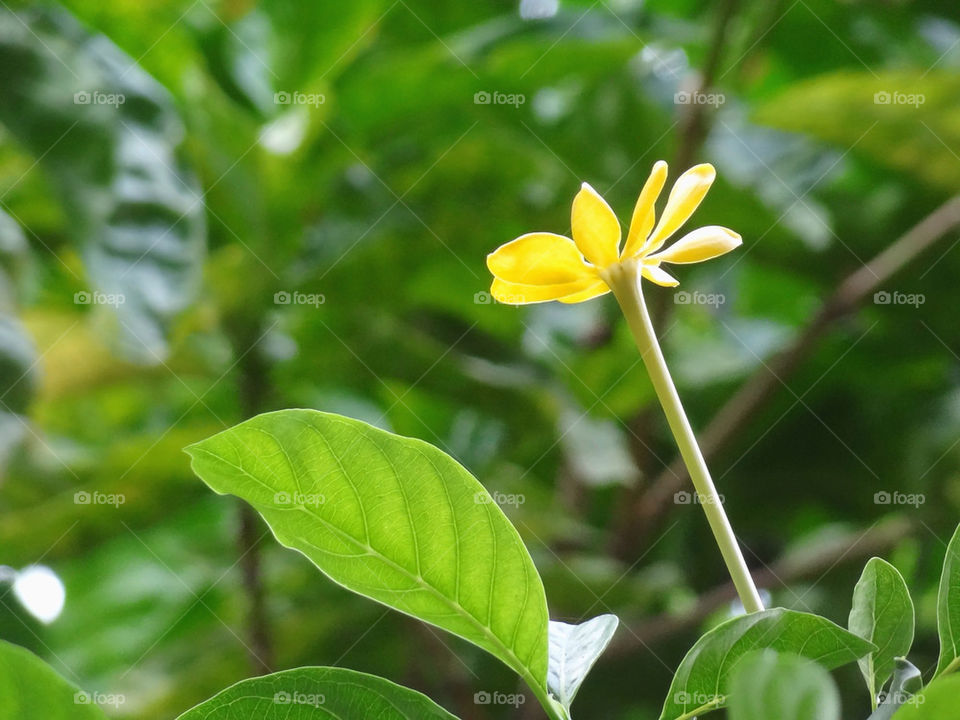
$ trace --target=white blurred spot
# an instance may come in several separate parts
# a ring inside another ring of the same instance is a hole
[[[61,613],[65,603],[65,588],[59,577],[48,566],[34,565],[25,568],[16,574],[13,584],[13,593],[28,612],[43,623],[48,624],[54,621]]]
[[[535,19],[543,19],[553,17],[558,12],[559,6],[559,0],[521,0],[519,12],[522,19],[530,20]]]
[[[304,138],[308,124],[308,112],[306,108],[301,106],[292,109],[261,128],[259,134],[259,143],[268,151],[277,155],[287,155],[295,151],[301,144]]]

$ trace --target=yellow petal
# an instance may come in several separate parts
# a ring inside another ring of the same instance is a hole
[[[643,264],[641,268],[641,273],[643,277],[658,285],[666,287],[674,287],[680,283],[668,273],[655,265],[651,265]]]
[[[599,268],[605,268],[617,262],[619,258],[619,246],[621,231],[619,223],[611,208],[589,184],[584,183],[574,200],[571,218],[572,236],[576,245],[589,262]]]
[[[609,286],[601,280],[593,283],[583,290],[577,293],[558,298],[560,302],[568,304],[583,302],[605,294],[611,291]]]
[[[668,237],[686,222],[700,204],[715,179],[715,171],[711,164],[700,164],[688,170],[678,178],[671,191],[659,223],[645,246],[646,253],[654,252],[660,248]]]
[[[595,283],[595,279],[588,278],[568,283],[545,285],[530,285],[508,282],[494,277],[490,293],[498,302],[514,305],[530,304],[555,300],[583,291]]]
[[[648,256],[648,259],[677,264],[685,264],[701,262],[717,257],[738,247],[743,243],[740,235],[726,228],[718,226],[707,226],[690,232],[668,248],[654,255]]]
[[[622,254],[624,258],[637,255],[643,246],[655,222],[655,203],[661,192],[667,177],[667,163],[657,160],[638,198],[633,214],[626,243]]]
[[[551,233],[540,232],[525,234],[502,246],[487,256],[487,265],[494,276],[509,282],[532,285],[546,285],[568,283],[592,276],[592,269],[585,263],[581,254],[571,239]]]

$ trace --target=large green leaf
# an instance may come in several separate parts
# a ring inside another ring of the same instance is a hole
[[[68,229],[80,243],[88,273],[102,295],[81,295],[78,302],[101,303],[116,308],[129,349],[136,356],[151,362],[166,351],[164,331],[170,319],[193,299],[200,277],[205,235],[203,202],[196,183],[177,158],[184,130],[167,91],[104,36],[91,35],[64,10],[47,6],[18,12],[0,11],[0,120],[33,154],[60,186],[70,220]]]
[[[453,716],[422,694],[379,677],[347,669],[330,667],[304,667],[241,681],[181,715],[178,720],[361,720],[457,720]]]
[[[893,720],[956,720],[958,700],[960,696],[960,675],[952,675],[935,680],[925,689],[911,698],[893,715]]]
[[[280,542],[307,555],[327,576],[349,589],[456,634],[484,648],[522,675],[544,703],[546,695],[548,618],[542,582],[519,535],[483,487],[457,462],[428,443],[391,434],[356,420],[311,410],[287,410],[261,415],[187,448],[195,472],[216,492],[238,495],[261,513]]]
[[[692,717],[724,705],[729,689],[730,677],[739,660],[752,651],[767,648],[782,652],[791,652],[816,661],[828,669],[856,660],[875,649],[873,645],[820,616],[779,608],[736,617],[727,621],[703,635],[683,659],[674,677],[660,719],[667,720]]]
[[[858,661],[872,699],[875,705],[877,692],[892,674],[896,658],[906,656],[912,645],[914,634],[914,607],[907,585],[896,568],[880,558],[875,557],[868,561],[854,590],[848,627],[851,632],[875,644],[878,649]]]
[[[549,622],[549,652],[548,687],[551,693],[564,708],[569,717],[570,707],[582,683],[598,658],[609,644],[619,624],[618,617],[607,613],[577,625],[554,621]]]
[[[795,654],[764,650],[750,654],[742,659],[731,679],[728,713],[731,720],[840,720],[841,710],[839,692],[826,669],[814,662]]]
[[[938,596],[938,632],[941,645],[936,675],[960,669],[960,527],[959,525],[948,545],[941,577]]]
[[[98,698],[80,690],[65,680],[50,667],[28,650],[0,640],[0,720],[104,720],[106,716],[95,702]]]

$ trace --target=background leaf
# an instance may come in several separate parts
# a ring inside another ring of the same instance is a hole
[[[848,625],[850,631],[875,645],[877,649],[858,661],[869,691],[874,699],[893,672],[896,658],[906,656],[912,646],[914,633],[914,606],[905,582],[897,569],[880,558],[872,558],[867,563],[853,593],[853,600]]]
[[[261,513],[280,542],[303,553],[333,580],[352,590],[456,634],[484,648],[510,666],[543,697],[547,672],[547,606],[540,578],[519,536],[485,489],[459,463],[427,443],[391,434],[355,420],[310,410],[288,410],[261,415],[187,448],[195,473],[215,491],[237,495]]]
[[[577,625],[554,621],[549,622],[549,658],[547,684],[549,691],[561,704],[569,715],[571,705],[582,683],[598,658],[603,652],[613,637],[619,623],[617,616],[608,614],[596,617]]]
[[[776,608],[731,619],[704,634],[686,655],[675,674],[660,716],[661,720],[669,720],[690,715],[699,708],[708,709],[722,707],[729,692],[730,677],[739,660],[751,651],[768,648],[776,651],[791,652],[815,661],[830,669],[856,660],[875,648],[872,644],[850,633],[822,617],[781,608]]]
[[[98,291],[121,299],[103,303],[116,308],[130,354],[152,364],[166,355],[166,328],[171,318],[190,304],[199,283],[205,240],[204,204],[195,179],[185,169],[178,155],[185,131],[167,91],[106,37],[90,34],[70,14],[53,7],[29,9],[16,14],[4,7],[0,19],[0,104],[0,121],[34,154],[59,185],[70,219],[69,230],[82,246],[86,269]]]
[[[66,681],[44,662],[28,650],[0,640],[0,720],[105,720],[106,716],[91,700],[91,696]]]
[[[728,702],[728,717],[732,720],[839,720],[841,715],[840,697],[835,684],[827,670],[813,661],[791,653],[779,653],[769,649],[746,655],[738,664],[731,678]]]
[[[960,527],[959,525],[948,544],[940,582],[937,605],[938,632],[940,640],[940,652],[936,675],[960,669]]]
[[[457,720],[453,716],[421,694],[376,676],[342,668],[324,667],[304,667],[241,681],[181,715],[178,720],[285,720],[293,718],[300,720],[367,720],[371,718],[386,720]]]

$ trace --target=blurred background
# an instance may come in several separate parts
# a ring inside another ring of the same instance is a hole
[[[118,697],[108,711],[117,718],[170,718],[242,677],[304,665],[339,665],[385,676],[423,691],[464,719],[541,717],[532,699],[518,708],[475,704],[474,693],[523,689],[505,667],[464,643],[339,589],[300,556],[279,547],[260,520],[193,478],[181,448],[261,411],[294,406],[339,412],[436,444],[463,462],[503,503],[544,577],[552,618],[577,621],[609,610],[625,621],[576,703],[585,717],[655,718],[678,661],[702,631],[737,610],[701,510],[696,507],[638,355],[610,297],[579,305],[514,308],[491,301],[485,254],[525,231],[569,232],[569,206],[582,180],[595,185],[625,221],[653,162],[666,158],[674,176],[697,161],[715,163],[719,178],[692,223],[725,225],[743,234],[744,248],[712,263],[678,269],[680,288],[648,290],[665,351],[736,530],[771,604],[818,612],[845,626],[854,584],[867,557],[880,554],[900,568],[914,592],[919,626],[912,661],[928,672],[936,661],[935,593],[946,542],[960,516],[960,247],[960,7],[936,1],[526,0],[522,2],[153,0],[38,5],[7,1],[0,16],[0,638],[25,645],[85,689]],[[846,716],[865,716],[870,704],[855,667],[841,669]]]

